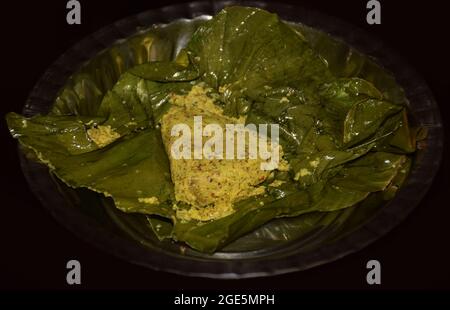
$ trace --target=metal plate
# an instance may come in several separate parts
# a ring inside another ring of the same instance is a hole
[[[429,187],[441,161],[443,144],[442,124],[437,105],[424,81],[392,51],[366,33],[346,23],[304,8],[272,3],[238,1],[196,2],[171,6],[138,14],[106,27],[81,41],[59,58],[47,71],[35,86],[22,112],[27,116],[47,112],[63,87],[71,87],[76,79],[82,75],[98,83],[105,92],[125,69],[138,62],[173,58],[200,23],[230,4],[260,7],[276,13],[283,19],[304,30],[314,46],[326,54],[328,49],[334,52],[324,56],[331,58],[332,69],[339,74],[346,70],[358,70],[359,74],[381,85],[395,101],[396,96],[402,97],[403,93],[397,85],[401,86],[409,102],[412,120],[428,129],[428,135],[415,156],[410,174],[406,182],[394,199],[384,206],[375,208],[360,208],[353,212],[344,211],[339,214],[339,225],[327,222],[325,218],[318,218],[310,230],[300,232],[294,241],[273,240],[250,244],[246,235],[212,256],[184,248],[172,242],[160,242],[145,225],[141,225],[142,219],[137,215],[124,214],[114,208],[109,200],[87,190],[69,188],[49,173],[46,167],[26,158],[24,153],[20,152],[22,168],[32,190],[58,221],[83,239],[127,261],[155,269],[187,275],[220,278],[236,278],[266,276],[302,270],[335,260],[364,247],[385,234],[399,223],[420,201]],[[342,67],[339,59],[346,59],[350,55],[365,59],[358,68]],[[293,225],[292,220],[282,220],[275,225]],[[88,87],[84,90],[88,98]]]

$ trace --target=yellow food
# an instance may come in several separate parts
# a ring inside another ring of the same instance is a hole
[[[315,167],[313,168],[317,168],[320,162],[318,158],[317,159],[309,162],[310,166]]]
[[[247,156],[243,159],[230,159],[210,158],[194,159],[192,155],[190,159],[174,159],[171,154],[171,146],[177,138],[171,136],[171,128],[178,124],[186,124],[192,129],[194,125],[194,116],[202,116],[202,127],[211,124],[218,124],[224,128],[226,124],[244,124],[244,118],[238,119],[224,115],[222,110],[208,95],[208,90],[199,85],[195,85],[187,95],[172,95],[171,100],[172,106],[162,118],[161,123],[161,129],[163,141],[170,159],[171,176],[174,183],[176,200],[191,205],[188,209],[177,208],[176,218],[187,221],[191,220],[206,221],[220,218],[234,213],[233,204],[246,198],[265,193],[265,186],[260,185],[270,174],[270,170],[261,170],[260,167],[263,160],[259,158],[251,159]],[[280,146],[280,169],[286,169],[287,163],[281,157],[283,153]],[[248,155],[248,146],[246,145],[246,155]]]
[[[138,198],[138,201],[142,203],[151,204],[159,204],[159,201],[157,197],[148,197],[144,198]]]
[[[94,141],[94,143],[100,147],[103,147],[109,144],[119,138],[120,138],[120,134],[119,134],[112,129],[111,126],[107,125],[108,126],[99,125],[99,126],[91,128],[87,130],[87,133],[90,139]]]
[[[307,169],[303,168],[298,172],[297,172],[294,178],[294,180],[298,181],[301,177],[303,177],[313,174]]]
[[[278,187],[285,183],[285,181],[279,180],[274,180],[273,182],[268,185],[271,187]]]

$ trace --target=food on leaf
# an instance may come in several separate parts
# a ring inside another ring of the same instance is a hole
[[[399,176],[406,175],[411,155],[415,150],[415,130],[409,126],[406,101],[399,100],[356,74],[337,75],[325,56],[316,51],[307,31],[303,32],[280,20],[276,15],[260,9],[244,7],[227,7],[211,19],[200,25],[174,61],[152,61],[139,64],[122,73],[115,85],[103,94],[95,84],[81,83],[77,89],[88,91],[91,99],[73,104],[67,90],[62,90],[49,114],[27,117],[14,113],[7,114],[7,122],[12,135],[67,185],[76,188],[83,187],[112,198],[117,208],[125,212],[144,214],[159,239],[183,242],[198,251],[213,253],[237,239],[279,217],[299,217],[308,213],[311,220],[319,213],[332,215],[337,211],[357,206],[361,208],[375,195],[392,198],[398,187]],[[176,159],[171,152],[177,138],[171,134],[175,125],[184,124],[193,131],[195,116],[201,116],[203,131],[211,124],[225,125],[230,124],[279,124],[279,146],[280,161],[278,166],[265,170],[260,169],[262,159],[221,159],[213,156],[199,159]]]

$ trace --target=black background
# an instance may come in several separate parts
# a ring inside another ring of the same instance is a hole
[[[75,236],[57,223],[43,208],[30,191],[20,170],[15,141],[9,135],[5,122],[0,121],[2,167],[0,209],[0,288],[5,289],[153,289],[286,289],[405,289],[450,290],[450,205],[447,201],[449,186],[448,148],[445,152],[443,163],[432,187],[423,201],[404,222],[390,233],[365,249],[332,263],[302,272],[262,279],[230,280],[216,280],[184,277],[150,270],[120,260],[98,250]],[[1,118],[8,111],[20,112],[29,92],[45,69],[62,53],[83,37],[119,19],[150,9],[181,1],[128,0],[124,1],[80,0],[82,7],[82,24],[69,26],[66,22],[66,0],[53,1],[11,1],[1,3],[0,96]],[[425,78],[440,106],[444,124],[449,124],[450,50],[448,43],[448,11],[443,5],[444,1],[382,1],[382,24],[369,26],[366,22],[366,0],[316,1],[283,1],[315,9],[344,20],[367,30],[393,48]],[[372,258],[382,263],[382,285],[376,287],[367,285],[365,263]],[[80,260],[82,267],[82,285],[75,287],[66,284],[66,262],[71,259]]]

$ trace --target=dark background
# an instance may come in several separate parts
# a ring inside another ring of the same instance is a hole
[[[0,289],[133,289],[265,289],[407,289],[450,290],[450,205],[447,200],[449,187],[448,177],[449,169],[446,150],[443,163],[432,187],[423,201],[403,223],[387,235],[361,251],[334,262],[302,272],[262,279],[234,280],[216,280],[184,277],[150,270],[116,259],[74,236],[51,217],[30,192],[20,169],[15,141],[9,135],[5,123],[2,119],[0,125],[2,159],[0,216]],[[29,92],[46,69],[58,56],[83,37],[119,19],[150,9],[181,1],[156,1],[146,0],[106,1],[80,0],[82,7],[82,25],[66,25],[66,0],[54,1],[10,1],[1,3],[0,93],[1,118],[8,111],[20,112]],[[393,48],[422,75],[429,85],[441,109],[444,124],[449,124],[450,50],[448,43],[448,11],[443,5],[444,1],[382,1],[382,24],[369,26],[366,22],[366,0],[334,1],[315,0],[311,1],[283,1],[290,3],[298,3],[344,20],[367,30]],[[377,287],[367,285],[365,263],[371,259],[380,260],[382,267],[382,285]],[[82,285],[73,287],[66,284],[66,262],[71,259],[80,260],[82,267]]]

